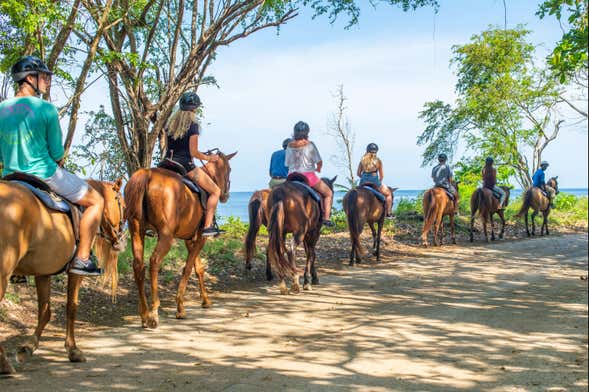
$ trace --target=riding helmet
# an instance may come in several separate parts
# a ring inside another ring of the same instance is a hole
[[[294,129],[293,136],[295,140],[298,140],[307,138],[310,130],[309,126],[306,122],[300,121],[295,124]]]
[[[440,153],[438,156],[438,160],[440,161],[444,161],[444,163],[447,159],[447,155],[444,153]]]
[[[491,157],[487,157],[485,161],[487,165],[488,164],[492,164],[494,161],[495,160]]]
[[[371,143],[367,145],[366,150],[367,153],[374,153],[378,152],[379,149],[377,144],[373,143]]]
[[[182,94],[182,95],[179,102],[180,104],[180,110],[185,111],[193,111],[197,109],[201,104],[201,101],[199,97],[195,92],[190,91]]]
[[[283,150],[284,149],[286,149],[288,145],[293,139],[291,138],[286,138],[282,143]]]
[[[541,166],[547,166],[548,168],[549,164],[547,161],[542,161],[540,165]]]
[[[35,56],[25,56],[18,60],[11,68],[11,72],[13,81],[17,83],[23,80],[26,76],[31,75],[37,75],[40,73],[51,75],[53,74],[48,68],[46,64],[39,58]]]

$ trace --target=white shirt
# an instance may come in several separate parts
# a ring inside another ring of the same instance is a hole
[[[310,142],[303,147],[292,147],[288,146],[286,150],[285,163],[289,169],[289,173],[298,172],[302,173],[307,172],[314,172],[316,169],[316,164],[322,160],[320,155],[314,143]]]

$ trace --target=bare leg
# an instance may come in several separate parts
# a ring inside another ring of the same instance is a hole
[[[214,214],[219,200],[220,194],[220,189],[206,173],[200,168],[197,168],[189,173],[198,172],[198,179],[197,184],[209,193],[205,214],[204,227],[210,227],[213,223]]]
[[[323,219],[326,220],[330,219],[333,197],[333,193],[329,187],[322,181],[321,181],[313,187],[316,190],[322,195],[322,205],[324,214]]]
[[[82,351],[77,348],[75,340],[74,328],[79,302],[78,298],[79,296],[79,290],[83,280],[82,276],[72,274],[68,274],[68,300],[66,308],[67,315],[66,334],[65,348],[68,350],[68,357],[71,362],[85,362],[86,360]]]
[[[80,222],[80,241],[76,252],[76,256],[82,259],[88,259],[92,243],[97,232],[102,218],[104,206],[104,199],[97,191],[90,187],[88,191],[84,197],[76,203],[86,208],[82,215]]]
[[[50,302],[50,276],[40,276],[35,277],[38,305],[38,322],[34,333],[29,342],[26,343],[19,347],[17,354],[17,360],[21,363],[28,359],[38,347],[41,335],[46,325],[49,321],[51,317]]]

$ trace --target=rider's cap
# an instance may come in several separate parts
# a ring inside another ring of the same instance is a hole
[[[25,56],[20,59],[11,67],[11,71],[12,77],[14,82],[19,82],[23,80],[26,76],[31,75],[37,75],[40,73],[51,75],[53,74],[48,68],[44,62],[39,58],[35,56]]]
[[[201,105],[201,101],[199,97],[195,92],[190,91],[182,94],[179,102],[180,106],[180,110],[185,111],[193,111],[197,109]]]

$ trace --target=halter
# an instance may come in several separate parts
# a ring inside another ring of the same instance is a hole
[[[225,196],[229,193],[230,185],[230,177],[231,176],[227,175],[225,180],[225,188],[223,192],[223,196]],[[226,156],[217,148],[213,148],[205,152],[205,155],[217,154],[222,156]],[[199,158],[199,160],[203,166],[202,167],[203,171],[213,180],[213,177],[209,171],[206,167],[205,163]]]
[[[124,221],[125,223],[123,206],[121,200],[121,196],[119,192],[117,192],[115,198],[119,209],[120,217],[119,225],[117,230],[111,222],[107,219],[103,219],[98,231],[97,235],[104,239],[111,244],[113,248],[119,244],[125,239],[127,235],[124,229]],[[104,223],[106,226],[106,230],[102,227]],[[106,234],[105,231],[109,231]]]

